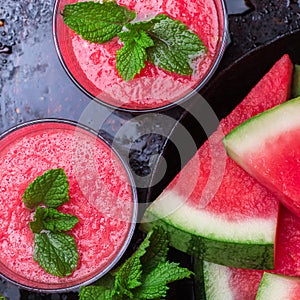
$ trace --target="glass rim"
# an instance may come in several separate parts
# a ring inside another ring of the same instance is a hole
[[[126,238],[117,254],[106,267],[87,280],[81,279],[74,284],[70,281],[70,285],[67,283],[52,283],[50,288],[40,288],[36,286],[40,285],[32,286],[21,283],[9,277],[0,271],[0,277],[9,282],[17,286],[17,287],[25,289],[29,291],[43,293],[62,293],[73,292],[82,286],[90,285],[108,273],[120,260],[129,246],[136,228],[138,216],[138,197],[135,182],[130,168],[116,149],[105,138],[100,135],[93,129],[85,125],[75,121],[62,118],[42,118],[24,122],[23,122],[12,127],[0,134],[0,145],[3,138],[20,129],[34,125],[46,123],[56,123],[69,125],[80,128],[82,130],[94,135],[99,139],[112,151],[123,167],[128,179],[128,182],[130,186],[132,195],[132,216],[130,219],[130,224]],[[63,284],[68,286],[66,287],[58,287]],[[45,283],[40,283],[45,286],[50,284]],[[15,272],[11,271],[11,275]],[[29,280],[30,282],[34,282],[33,280]]]
[[[223,29],[219,44],[218,49],[216,56],[207,72],[200,82],[183,96],[173,102],[156,107],[152,108],[136,108],[138,109],[117,106],[107,102],[101,99],[94,95],[89,91],[80,83],[76,80],[72,73],[69,69],[61,53],[59,44],[56,32],[56,21],[59,11],[58,7],[61,0],[55,0],[52,21],[52,35],[56,52],[58,56],[61,65],[68,76],[75,85],[81,91],[92,100],[110,109],[130,113],[141,113],[162,112],[169,109],[181,104],[185,102],[192,97],[202,89],[211,78],[217,69],[220,63],[226,49],[230,41],[229,32],[229,24],[227,10],[225,0],[213,0],[214,2],[218,1],[220,5],[220,9],[221,17],[223,21],[221,25]],[[218,13],[219,13],[219,9],[217,8]]]

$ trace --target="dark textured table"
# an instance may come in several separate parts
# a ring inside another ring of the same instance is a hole
[[[70,119],[79,121],[97,130],[119,149],[122,154],[128,161],[132,169],[139,188],[139,198],[141,202],[148,200],[149,190],[145,189],[152,175],[153,167],[164,148],[166,140],[172,128],[172,122],[168,128],[161,122],[161,113],[144,115],[138,118],[130,114],[122,112],[117,113],[97,104],[81,92],[68,77],[61,66],[55,51],[52,35],[52,12],[55,0],[1,0],[0,5],[0,133],[19,123],[39,118],[53,117]],[[231,41],[227,48],[223,59],[217,71],[216,76],[245,54],[279,37],[299,29],[300,4],[295,0],[262,0],[252,1],[228,0],[229,30]],[[42,295],[21,290],[1,280],[0,287],[0,293],[12,300],[25,299],[77,299],[77,293],[72,293],[65,295]],[[169,295],[169,299],[193,299],[192,282],[185,282],[173,286]],[[162,113],[171,117],[174,121],[174,126],[182,116],[182,109],[174,108]],[[119,134],[121,128],[130,119],[132,130]],[[189,264],[189,257],[182,256],[182,264]],[[145,134],[145,128],[150,129],[151,134]],[[137,235],[133,241],[133,245],[140,237]],[[178,255],[175,250],[174,257]]]

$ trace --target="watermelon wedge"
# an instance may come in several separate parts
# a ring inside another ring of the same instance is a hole
[[[205,260],[234,267],[261,269],[262,268],[273,268],[273,253],[278,207],[278,201],[267,189],[263,187],[226,155],[221,138],[235,127],[249,118],[288,99],[290,90],[293,66],[288,55],[284,55],[250,92],[247,96],[230,115],[221,121],[218,129],[197,152],[194,156],[157,199],[147,208],[142,221],[141,228],[146,231],[156,225],[162,225],[169,233],[170,242],[172,246],[189,254]],[[191,186],[193,179],[196,183]]]
[[[194,267],[196,282],[197,299],[212,300],[226,299],[239,300],[255,300],[259,284],[264,272],[261,270],[257,270],[233,268],[203,261],[198,260],[194,262]],[[275,269],[267,271],[274,274],[294,277],[296,276],[300,277],[300,218],[293,214],[286,208],[282,204],[280,207],[277,228],[275,250]],[[274,298],[270,297],[263,299],[285,299],[289,300],[295,298]],[[286,277],[277,277],[281,279]],[[300,298],[298,293],[298,297],[297,300]]]
[[[265,272],[264,274],[259,287],[257,295],[256,300],[300,300],[300,278],[290,277],[280,275],[276,275]]]
[[[264,271],[260,270],[241,269],[228,267],[204,261],[202,274],[204,280],[205,300],[222,300],[226,299],[237,300],[255,300],[259,285],[263,275]]]
[[[224,144],[228,154],[241,166],[255,178],[269,189],[286,207],[299,216],[300,216],[300,121],[300,96],[275,107],[260,114],[248,120],[230,132],[224,139]]]

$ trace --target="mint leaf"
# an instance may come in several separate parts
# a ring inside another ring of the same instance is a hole
[[[154,42],[144,30],[134,30],[130,31],[125,31],[118,34],[122,42],[124,42],[124,46],[119,50],[117,51],[116,60],[116,66],[120,76],[126,81],[130,80],[134,78],[136,74],[139,74],[141,70],[145,67],[145,62],[147,58],[146,48],[153,46]]]
[[[125,261],[117,271],[115,275],[115,289],[118,295],[123,294],[131,298],[133,297],[131,290],[141,285],[142,265],[140,259],[145,253],[150,244],[149,240],[153,232],[150,232],[142,242],[139,247],[136,251],[130,258]]]
[[[85,287],[81,287],[79,295],[79,299],[82,300],[109,300],[113,299],[114,292],[110,289],[104,286],[89,286]]]
[[[42,232],[44,233],[35,234],[34,255],[34,260],[38,262],[41,267],[47,272],[53,275],[61,277],[71,275],[77,266],[78,260],[78,255],[76,243],[74,238],[67,234],[59,232]]]
[[[43,230],[49,230],[53,232],[66,231],[70,230],[75,226],[78,221],[78,218],[69,214],[62,213],[55,209],[51,208],[38,207],[35,212],[34,217],[34,221],[30,222],[30,228],[33,233],[39,233]]]
[[[78,2],[74,4],[70,4],[65,6],[62,14],[65,24],[69,26],[73,30],[83,38],[91,42],[102,43],[106,42],[117,36],[118,33],[121,32],[124,25],[135,18],[136,14],[135,12],[130,10],[123,6],[119,6],[115,1],[104,1],[103,3],[90,1],[91,2]]]
[[[96,282],[97,285],[85,286],[80,288],[79,296],[80,300],[103,300],[120,299],[119,297],[115,296],[114,283],[115,277],[109,273]]]
[[[146,252],[144,256],[141,257],[141,261],[143,268],[143,275],[149,273],[158,266],[159,263],[164,262],[167,260],[168,247],[168,236],[166,231],[161,227],[157,227],[153,233],[150,237],[150,245]]]
[[[182,268],[176,263],[171,263],[167,261],[168,245],[168,236],[166,231],[161,227],[156,227],[153,233],[150,237],[150,245],[145,254],[141,259],[141,262],[143,266],[142,280],[142,285],[138,287],[134,291],[134,295],[136,299],[156,299],[161,297],[165,297],[168,289],[168,283],[188,277],[192,274],[188,269]]]
[[[3,295],[0,295],[0,300],[6,300],[6,296],[5,298]]]
[[[28,186],[23,195],[22,199],[26,207],[32,209],[38,205],[42,203],[49,207],[55,208],[70,200],[69,199],[69,185],[66,174],[63,169],[59,168],[57,169],[53,169],[46,171],[43,175],[39,176]]]
[[[148,60],[155,65],[168,71],[177,73],[183,75],[191,75],[193,71],[191,64],[191,58],[206,50],[206,48],[203,43],[199,38],[198,35],[189,30],[186,25],[177,20],[174,20],[166,15],[161,14],[155,17],[150,23],[154,25],[149,30],[149,34],[152,38],[154,42],[154,46],[147,49]]]
[[[171,262],[166,261],[158,264],[156,268],[152,270],[152,272],[143,277],[143,282],[141,286],[134,290],[135,299],[156,299],[162,297],[166,297],[168,289],[167,284],[177,280],[180,280],[189,277],[194,273],[185,268],[180,267],[179,264]]]

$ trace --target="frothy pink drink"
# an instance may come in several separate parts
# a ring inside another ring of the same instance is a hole
[[[59,289],[77,285],[90,280],[99,273],[104,272],[122,255],[128,243],[134,227],[135,203],[135,195],[131,186],[129,176],[120,159],[110,147],[97,136],[84,129],[69,123],[48,121],[49,122],[39,122],[16,129],[3,137],[0,142],[0,272],[10,280],[31,288],[40,289]],[[71,276],[61,278],[49,274],[40,267],[33,259],[33,234],[29,228],[29,223],[33,217],[33,212],[26,208],[22,201],[22,195],[29,184],[39,175],[52,168],[63,168],[67,174],[70,186],[70,201],[57,208],[62,212],[77,216],[79,221],[70,232],[75,238],[79,254],[79,263],[77,268]]]

